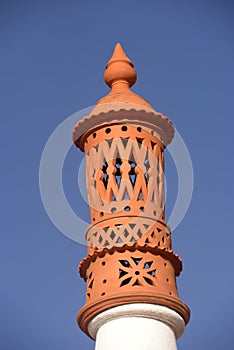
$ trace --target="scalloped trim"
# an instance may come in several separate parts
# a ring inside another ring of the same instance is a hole
[[[86,272],[91,263],[95,262],[97,258],[102,258],[107,254],[113,255],[115,252],[122,253],[123,253],[128,250],[132,252],[138,250],[142,252],[150,252],[153,254],[158,255],[156,254],[161,255],[168,259],[173,265],[175,269],[175,275],[179,277],[181,270],[182,272],[182,262],[178,254],[175,254],[172,250],[168,250],[165,248],[155,247],[151,247],[147,244],[143,245],[139,245],[138,243],[134,243],[131,245],[126,245],[126,244],[120,247],[112,247],[111,249],[105,248],[103,250],[99,251],[95,251],[92,255],[90,254],[85,258],[83,258],[79,265],[79,272],[81,277],[86,281]]]
[[[93,131],[93,129],[97,129],[106,124],[121,123],[125,122],[132,123],[134,122],[140,125],[144,125],[151,128],[157,132],[161,137],[162,141],[165,145],[169,144],[172,140],[174,136],[174,129],[173,124],[168,117],[151,109],[146,107],[142,108],[142,106],[128,103],[109,103],[95,106],[90,115],[85,117],[76,124],[74,128],[72,133],[73,141],[79,149],[80,148],[83,152],[83,145],[84,141],[82,139]]]

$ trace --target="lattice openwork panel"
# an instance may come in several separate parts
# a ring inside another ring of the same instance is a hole
[[[132,245],[137,242],[139,244],[143,246],[145,245],[153,247],[160,247],[171,251],[171,238],[170,231],[165,222],[155,221],[154,220],[142,217],[121,217],[121,220],[115,218],[103,221],[89,227],[87,231],[86,236],[88,251],[91,254],[95,250],[101,250],[105,248],[119,247],[125,245]]]
[[[122,216],[142,215],[156,219],[164,217],[164,156],[162,143],[153,135],[149,131],[133,125],[127,125],[119,124],[99,129],[87,137],[85,147],[87,170],[87,185],[89,202],[92,220],[93,223],[113,217]]]
[[[163,294],[169,296],[178,297],[174,269],[170,261],[159,255],[152,254],[151,252],[144,252],[137,250],[132,252],[128,251],[123,252],[116,251],[112,254],[106,254],[102,257],[98,257],[93,264],[92,262],[86,271],[87,281],[87,302],[104,297],[110,297],[117,294],[119,295],[124,294],[131,295],[135,293],[149,293],[153,295]]]

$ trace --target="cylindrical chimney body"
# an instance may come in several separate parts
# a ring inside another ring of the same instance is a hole
[[[189,321],[189,308],[179,299],[175,280],[182,268],[182,261],[172,250],[170,229],[165,220],[164,183],[164,149],[172,140],[174,133],[173,125],[169,119],[156,111],[142,98],[128,88],[135,82],[136,76],[132,63],[127,57],[118,43],[113,55],[107,66],[104,79],[112,87],[112,91],[98,102],[88,117],[86,117],[75,126],[73,134],[74,143],[86,154],[86,171],[87,187],[91,218],[91,223],[86,232],[88,255],[80,264],[79,270],[86,283],[86,303],[78,315],[78,322],[82,330],[92,337],[98,335],[97,350],[104,350],[108,348],[109,340],[104,338],[110,329],[120,329],[115,334],[116,340],[121,328],[124,332],[127,314],[117,317],[111,316],[108,325],[102,316],[108,309],[111,314],[119,307],[126,308],[139,305],[149,305],[155,310],[151,312],[152,319],[145,317],[143,308],[133,323],[137,329],[148,323],[147,334],[153,331],[156,338],[157,330],[163,334],[173,333],[174,341],[182,333],[176,329]],[[179,326],[172,331],[165,317],[168,313],[174,316]],[[99,316],[104,320],[99,332],[90,331],[94,322]],[[155,307],[163,308],[159,314]],[[129,317],[135,317],[133,312]]]

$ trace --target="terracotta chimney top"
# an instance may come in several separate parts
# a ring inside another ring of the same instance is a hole
[[[119,122],[137,123],[141,126],[150,127],[155,134],[164,145],[165,146],[172,141],[174,134],[174,128],[172,123],[169,118],[158,112],[143,98],[129,89],[136,83],[137,75],[132,62],[125,53],[120,43],[117,43],[114,49],[113,55],[106,65],[106,69],[104,73],[104,79],[106,83],[112,90],[98,101],[88,116],[78,122],[74,128],[73,133],[73,140],[77,147],[84,151],[84,143],[88,135],[98,128],[99,125],[106,124],[110,125]]]
[[[110,93],[98,101],[96,105],[107,103],[120,102],[124,102],[131,103],[146,107],[153,109],[144,98],[134,93],[129,88],[134,85],[137,79],[137,74],[134,68],[132,61],[128,58],[123,49],[120,43],[117,43],[114,49],[113,55],[107,64],[106,69],[104,73],[104,79],[107,85],[112,89]]]

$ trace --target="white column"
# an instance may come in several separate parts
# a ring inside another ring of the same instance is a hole
[[[185,325],[183,318],[176,312],[164,306],[151,304],[137,303],[135,304],[128,304],[112,308],[101,313],[94,318],[89,324],[88,329],[89,333],[96,341],[95,350],[177,350],[176,340],[182,335]]]

